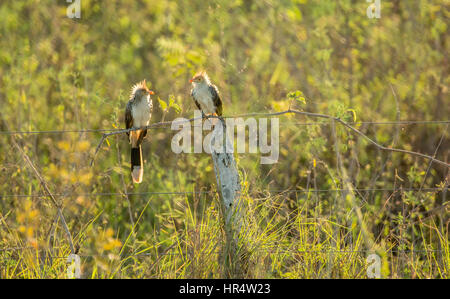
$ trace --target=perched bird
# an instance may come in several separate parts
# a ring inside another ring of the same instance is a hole
[[[207,73],[203,71],[196,74],[193,78],[189,80],[193,87],[191,91],[191,96],[192,96],[197,107],[201,110],[203,115],[214,114],[212,115],[222,116],[222,103],[217,87],[211,83]]]
[[[145,80],[143,81],[136,84],[132,87],[130,99],[127,104],[125,114],[125,120],[126,128],[138,128],[146,126],[149,124],[153,107],[150,95],[155,93],[147,88]],[[143,176],[143,167],[142,150],[141,146],[143,139],[147,134],[147,129],[143,129],[127,132],[127,133],[131,147],[131,174],[134,183],[141,183]]]

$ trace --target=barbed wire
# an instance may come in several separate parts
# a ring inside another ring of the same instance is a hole
[[[285,111],[272,113],[253,113],[237,116],[235,117],[250,116],[274,116],[288,114],[295,114],[325,119],[325,122],[305,123],[300,124],[328,124],[337,122],[358,135],[362,137],[380,149],[388,151],[405,153],[428,159],[431,162],[435,162],[445,166],[450,167],[448,163],[438,160],[431,156],[415,152],[399,149],[385,147],[377,143],[353,126],[357,122],[345,122],[339,118],[323,114],[299,111],[290,109]],[[129,192],[88,193],[84,194],[66,193],[47,195],[41,195],[33,194],[29,195],[23,194],[14,194],[0,195],[0,197],[30,197],[75,196],[114,196],[118,195],[122,196],[127,195],[173,195],[198,194],[216,193],[218,191],[184,191],[182,192],[139,192],[137,193]],[[109,136],[120,134],[143,128],[133,128],[131,129],[102,129],[66,130],[60,131],[56,130],[50,131],[1,131],[0,134],[27,134],[56,133],[75,132],[79,133],[96,132],[103,132],[103,135],[96,149],[93,160],[91,162],[91,166],[100,147]],[[284,193],[293,192],[300,193],[319,192],[370,191],[409,191],[432,192],[442,191],[446,188],[379,188],[361,189],[355,188],[353,189],[336,189],[276,190],[269,190],[269,192],[279,192]],[[276,253],[288,252],[293,253],[319,252],[336,253],[374,252],[374,250],[348,250],[344,251],[334,250],[285,250],[278,247]],[[200,118],[187,119],[155,123],[145,127],[147,129],[161,128],[176,123],[190,122]],[[450,121],[398,121],[396,122],[365,122],[375,124],[396,124],[443,123],[448,124]],[[403,250],[405,251],[396,250],[396,252],[442,252],[442,250]],[[162,255],[160,254],[143,253],[136,255],[130,255],[128,257],[139,256]],[[257,250],[263,250],[267,252],[271,248],[262,248]],[[8,251],[8,249],[0,249],[0,252]],[[25,248],[15,248],[16,252]],[[213,251],[206,254],[215,254]],[[175,253],[175,254],[184,255],[183,253]],[[167,252],[162,254],[174,254]],[[96,255],[84,255],[87,257]],[[33,247],[29,249],[37,250]],[[257,192],[266,192],[262,190]]]
[[[0,134],[8,135],[31,134],[49,134],[72,133],[104,133],[115,132],[120,131],[125,129],[122,128],[115,129],[80,129],[58,130],[47,130],[25,131],[0,131]],[[400,121],[370,121],[352,122],[348,122],[349,124],[354,125],[402,125],[425,124],[450,124],[450,120],[431,120],[427,121],[413,120],[402,120]],[[293,125],[302,125],[306,126],[313,125],[328,125],[332,123],[329,121],[325,121],[321,122],[287,122],[284,124]],[[171,128],[171,125],[165,125],[161,126],[155,127],[150,127],[149,129]],[[235,118],[240,117],[246,115],[239,115],[235,116],[224,117],[226,118]]]
[[[234,116],[235,117],[253,117],[263,116],[267,117],[271,116],[298,115],[325,120],[342,125],[344,127],[352,132],[352,133],[361,137],[380,150],[390,152],[396,152],[416,156],[447,167],[450,168],[450,164],[446,162],[429,155],[421,153],[382,145],[371,138],[349,123],[338,117],[325,114],[298,110],[290,108],[287,110],[276,112],[267,112],[263,113],[259,112],[243,114]],[[105,140],[110,136],[128,133],[134,131],[170,125],[181,125],[205,118],[204,114],[202,117],[196,117],[188,119],[180,118],[170,121],[155,123],[138,128],[132,127],[134,128],[125,129],[107,133],[103,133],[92,158],[90,165],[92,167],[94,163],[96,156]],[[225,127],[224,116],[217,116],[211,115],[206,118],[219,118]]]
[[[324,120],[331,123],[337,123],[343,126],[352,132],[352,133],[361,137],[380,150],[391,152],[397,152],[423,158],[440,165],[450,168],[450,164],[446,162],[429,155],[421,153],[382,145],[366,135],[353,125],[358,123],[343,121],[340,117],[319,113],[303,111],[289,108],[288,110],[276,112],[258,112],[242,114],[228,117],[228,118],[247,117],[259,117],[263,116],[267,117],[271,116],[294,115],[301,115],[306,117],[317,118]],[[103,132],[102,136],[96,148],[90,163],[90,167],[93,166],[96,156],[105,140],[112,135],[124,134],[132,131],[154,129],[169,126],[171,127],[175,124],[180,125],[194,121],[204,119],[204,116],[187,119],[185,118],[180,118],[170,121],[163,121],[138,128],[120,129],[112,129],[110,130],[100,129],[96,132]],[[19,132],[23,132],[20,134],[32,133],[33,131],[15,131],[7,130],[3,134],[8,134],[15,136]],[[208,116],[207,118],[220,118],[224,124],[224,119],[228,116]],[[73,130],[72,131],[85,132],[93,132],[93,129],[89,129],[85,130]],[[447,122],[446,124],[450,123],[450,121],[419,121],[422,122]],[[404,124],[409,123],[416,122],[418,121],[397,121]],[[48,132],[59,132],[57,131],[45,131]],[[42,131],[34,131],[41,133]]]
[[[259,193],[281,193],[279,194],[288,193],[309,193],[344,192],[349,192],[353,191],[360,192],[375,192],[386,191],[395,192],[399,191],[406,192],[418,191],[425,192],[435,192],[446,191],[449,187],[444,188],[365,188],[343,189],[300,189],[296,190],[292,189],[266,190],[254,190],[250,192],[250,194]],[[122,196],[126,195],[130,196],[153,195],[182,195],[205,194],[213,194],[219,192],[211,190],[209,191],[163,191],[133,192],[111,192],[89,193],[54,193],[53,196],[64,197],[76,197],[80,196],[84,197],[107,196]],[[49,197],[49,195],[41,194],[0,194],[0,198],[5,197],[31,198],[36,197]]]

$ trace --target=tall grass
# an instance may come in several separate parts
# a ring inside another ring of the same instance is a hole
[[[449,251],[448,236],[442,236],[433,220],[424,221],[420,227],[421,247],[390,247],[386,240],[379,240],[379,245],[367,249],[361,229],[357,225],[345,226],[320,213],[320,208],[304,198],[299,208],[290,209],[287,204],[290,199],[285,194],[254,198],[245,193],[246,211],[239,237],[239,257],[244,266],[239,269],[240,273],[232,273],[231,277],[258,278],[367,278],[367,257],[373,253],[379,254],[382,262],[381,273],[383,278],[446,278],[449,270]],[[162,224],[144,239],[135,238],[140,228],[141,217],[146,211],[150,197],[123,243],[115,248],[113,235],[106,230],[98,234],[94,243],[96,251],[82,249],[79,253],[83,278],[224,278],[226,270],[223,261],[224,233],[222,229],[223,225],[218,208],[220,200],[216,197],[208,203],[202,198],[178,197],[170,206],[167,212],[154,215]],[[0,252],[0,274],[2,278],[67,278],[69,248],[63,237],[63,231],[57,230],[50,250],[38,246],[20,250],[6,250]],[[1,232],[9,238],[5,244],[14,244],[18,247],[28,246],[16,232]],[[93,217],[84,231],[99,225]],[[75,241],[86,238],[85,232],[75,236]],[[401,235],[390,235],[401,242]],[[440,241],[436,244],[430,243],[435,237]]]

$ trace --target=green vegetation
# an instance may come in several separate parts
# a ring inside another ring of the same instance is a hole
[[[449,168],[412,155],[382,151],[344,127],[325,120],[290,114],[280,117],[280,156],[277,164],[260,165],[260,154],[236,154],[242,182],[246,215],[239,240],[242,267],[230,274],[223,264],[224,235],[213,165],[209,154],[173,154],[170,139],[176,132],[167,127],[151,129],[143,147],[145,159],[144,182],[133,186],[129,172],[129,147],[124,134],[109,137],[100,149],[93,166],[88,165],[104,132],[79,130],[112,130],[124,127],[123,116],[131,85],[145,78],[155,93],[152,123],[193,116],[195,106],[189,95],[189,77],[204,68],[221,92],[225,116],[256,112],[275,112],[291,108],[341,117],[382,145],[423,153],[448,163],[450,157],[449,120],[449,0],[382,1],[381,19],[368,19],[366,0],[321,1],[317,0],[239,0],[227,1],[117,0],[103,1],[81,0],[81,19],[68,19],[66,1],[2,0],[0,4],[0,131],[66,131],[29,134],[0,133],[0,278],[65,278],[70,247],[55,208],[21,153],[13,145],[13,137],[34,163],[61,205],[81,261],[82,278],[220,278],[224,277],[269,278],[366,278],[367,256],[374,252],[381,257],[381,276],[387,278],[448,278],[450,269],[449,227]],[[401,120],[426,122],[390,123]]]

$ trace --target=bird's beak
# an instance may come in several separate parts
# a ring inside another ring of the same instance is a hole
[[[193,83],[193,79],[190,79],[189,82],[192,83]]]
[[[150,95],[154,95],[155,94],[153,90],[152,92],[150,89],[149,93]]]

